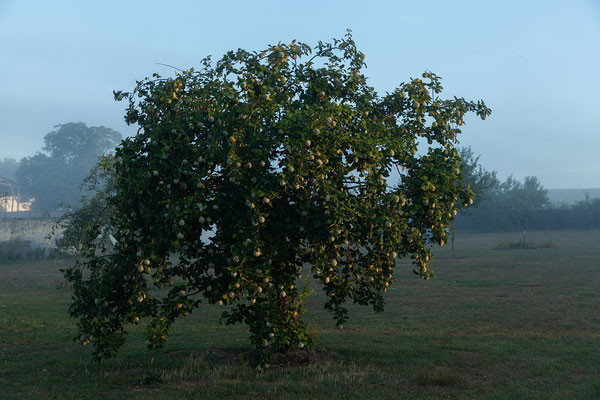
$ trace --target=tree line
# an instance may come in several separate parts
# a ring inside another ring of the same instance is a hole
[[[488,171],[479,164],[479,156],[476,156],[470,147],[461,147],[460,151],[463,176],[465,182],[476,194],[474,206],[461,211],[455,220],[454,227],[459,230],[483,232],[508,231],[521,231],[551,229],[600,229],[600,199],[587,196],[585,200],[579,201],[572,205],[564,205],[560,207],[554,207],[550,202],[547,189],[542,185],[538,178],[533,176],[525,177],[522,182],[516,179],[512,175],[503,181],[498,180],[496,171]]]

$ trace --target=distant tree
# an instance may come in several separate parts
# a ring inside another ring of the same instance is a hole
[[[584,200],[580,200],[574,203],[572,207],[573,208],[600,208],[600,198],[593,198],[589,192],[585,192],[584,196],[585,196]]]
[[[470,146],[459,148],[461,175],[464,185],[474,193],[474,197],[472,207],[478,207],[485,199],[489,199],[493,190],[499,186],[499,181],[496,175],[496,171],[486,171],[479,163],[479,155],[476,156]],[[456,233],[454,219],[451,225],[451,241],[452,257],[455,257],[455,237]],[[468,209],[459,207],[457,211],[463,213]]]
[[[501,200],[504,204],[504,209],[510,209],[519,226],[523,233],[523,244],[525,245],[530,216],[533,210],[549,205],[548,191],[541,184],[537,177],[530,176],[524,178],[523,184],[517,180],[511,175],[500,186],[500,190]]]
[[[585,222],[580,222],[580,224],[576,226],[579,229],[584,228],[595,228],[600,227],[600,198],[596,197],[596,198],[591,197],[590,193],[586,191],[585,195],[585,199],[578,201],[570,207],[574,211],[580,215],[584,215]]]
[[[112,251],[112,244],[111,237],[113,229],[110,223],[110,217],[114,210],[106,200],[114,191],[115,180],[114,169],[115,159],[113,155],[101,156],[98,163],[91,171],[90,175],[85,178],[80,188],[83,193],[81,199],[81,207],[64,215],[59,219],[53,230],[54,234],[61,227],[61,237],[58,244],[57,250],[74,255],[78,260],[82,255],[82,247],[83,243],[90,240],[96,243],[100,252],[105,254]],[[91,226],[99,227],[94,233],[95,237],[88,238],[92,231]]]
[[[16,172],[17,181],[27,192],[28,197],[35,199],[33,204],[38,208],[57,208],[62,202],[78,208],[80,204],[80,194],[78,187],[96,164],[99,157],[115,148],[121,142],[121,134],[111,129],[102,126],[98,127],[88,127],[83,123],[69,123],[57,126],[58,129],[47,134],[44,139],[45,145],[43,149],[44,153],[38,153],[31,157],[23,158]]]
[[[19,163],[16,159],[12,158],[5,158],[0,160],[0,177],[1,177],[15,181],[16,179],[15,173],[19,167]]]
[[[485,195],[479,198],[479,204],[473,203],[479,206],[472,210],[459,221],[458,225],[462,227],[468,227],[485,231],[497,231],[522,230],[525,243],[530,222],[534,214],[539,215],[538,210],[551,205],[547,195],[547,191],[536,177],[526,177],[522,183],[511,175],[504,181],[498,184],[490,186]]]

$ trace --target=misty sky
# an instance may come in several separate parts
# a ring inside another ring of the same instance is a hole
[[[471,145],[485,168],[498,171],[501,179],[512,173],[518,178],[536,175],[547,188],[600,188],[600,0],[548,1],[380,1],[369,7],[366,1],[234,1],[226,2],[186,1],[168,2],[148,1],[0,1],[0,158],[29,156],[42,149],[44,136],[58,124],[82,121],[92,126],[103,125],[132,136],[136,130],[123,122],[125,103],[114,102],[112,90],[133,90],[136,81],[157,72],[172,77],[172,70],[156,63],[170,64],[183,69],[198,65],[199,60],[208,55],[218,58],[231,49],[261,50],[268,45],[295,39],[310,44],[343,36],[349,27],[358,46],[366,55],[368,81],[380,93],[393,90],[399,84],[428,70],[442,76],[446,95],[484,100],[494,113],[488,120],[467,119],[460,145]]]

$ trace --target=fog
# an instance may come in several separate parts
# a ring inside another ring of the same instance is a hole
[[[174,70],[158,63],[189,69],[211,53],[217,59],[228,50],[240,48],[256,50],[279,41],[288,42],[294,39],[314,45],[319,41],[342,36],[349,27],[358,46],[366,55],[370,83],[381,95],[429,69],[442,77],[446,98],[454,95],[471,100],[483,99],[493,112],[489,120],[467,119],[460,141],[481,155],[480,162],[486,169],[497,171],[499,178],[535,176],[549,189],[600,188],[600,159],[596,156],[600,143],[597,94],[600,88],[600,6],[594,1],[561,2],[557,1],[504,2],[484,4],[475,1],[418,3],[383,1],[376,7],[367,7],[365,2],[318,2],[288,3],[263,1],[236,5],[182,1],[175,7],[146,2],[106,2],[96,5],[71,1],[54,3],[5,1],[0,4],[0,74],[3,88],[0,92],[0,159],[30,157],[43,148],[43,137],[57,125],[80,121],[90,126],[105,126],[128,136],[136,133],[136,127],[124,124],[124,104],[113,101],[113,90],[131,90],[136,81],[157,72],[170,77]]]

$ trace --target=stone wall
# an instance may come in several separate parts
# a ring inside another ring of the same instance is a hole
[[[20,239],[21,240],[30,240],[48,249],[52,249],[56,247],[56,237],[60,237],[62,230],[56,230],[57,235],[50,238],[48,238],[52,231],[52,227],[56,224],[57,218],[22,218],[20,219],[0,219],[0,242],[4,241]]]

